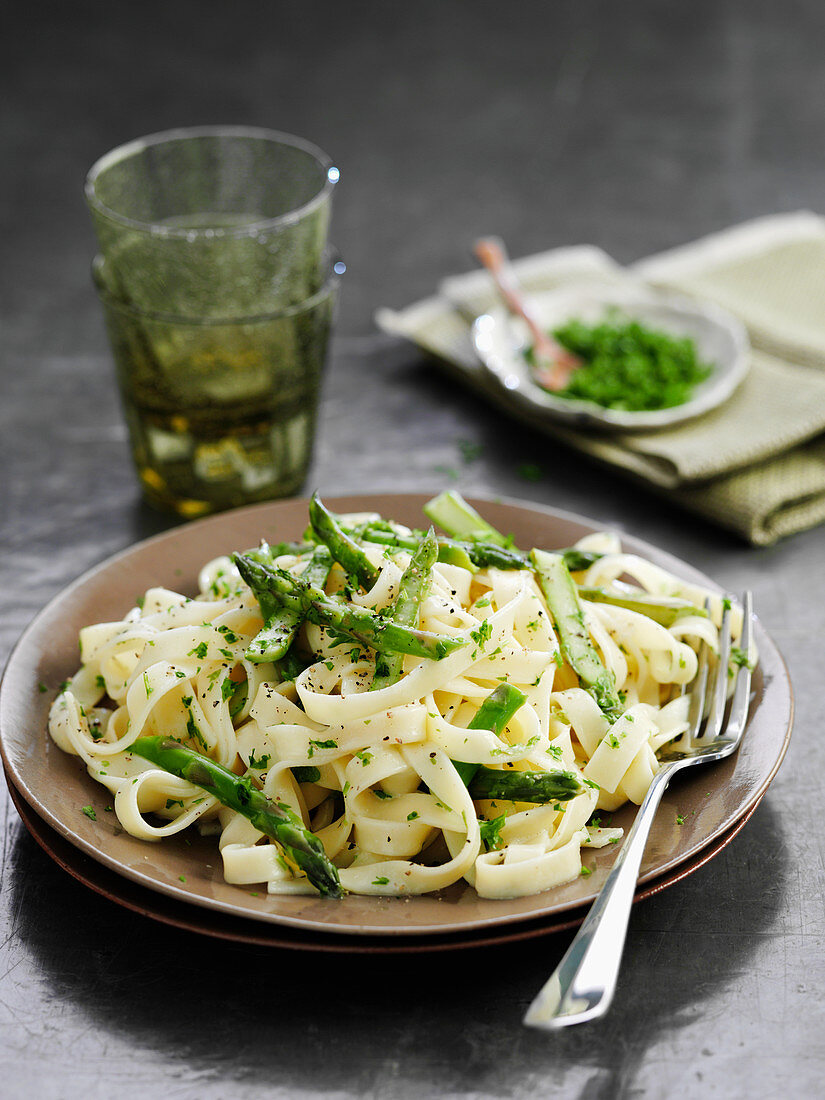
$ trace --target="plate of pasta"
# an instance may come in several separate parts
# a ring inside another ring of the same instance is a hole
[[[318,934],[380,937],[463,936],[566,915],[593,900],[657,767],[656,751],[684,733],[698,646],[714,647],[723,602],[716,585],[687,565],[635,539],[606,532],[585,519],[517,502],[469,500],[447,493],[277,502],[212,517],[148,540],[104,563],[57,597],[30,626],[10,658],[0,693],[0,741],[10,782],[33,810],[75,848],[138,885],[214,912]],[[778,769],[790,734],[792,699],[781,655],[760,626],[753,649],[732,658],[755,666],[753,703],[744,743],[736,757],[668,791],[653,831],[639,880],[651,882],[695,862],[753,809]]]

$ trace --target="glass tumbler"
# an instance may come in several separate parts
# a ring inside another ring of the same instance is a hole
[[[116,148],[97,161],[87,175],[85,192],[112,294],[139,310],[209,320],[264,315],[307,300],[320,291],[326,277],[324,262],[333,190],[339,174],[323,151],[301,138],[265,129],[246,127],[196,127],[151,135]]]
[[[317,291],[304,300],[260,315],[227,319],[183,317],[144,309],[120,297],[120,285],[103,255],[95,258],[93,273],[109,334],[134,461],[146,500],[161,508],[189,517],[294,493],[303,485],[312,453],[319,392],[342,263],[328,253],[321,267],[325,274]]]

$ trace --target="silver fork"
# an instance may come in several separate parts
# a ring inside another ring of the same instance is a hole
[[[550,1031],[597,1018],[606,1013],[615,992],[627,928],[641,861],[653,821],[664,791],[673,775],[690,766],[718,761],[735,752],[741,740],[748,714],[751,676],[747,661],[738,665],[727,722],[725,717],[731,644],[731,599],[726,598],[720,630],[718,659],[712,687],[708,693],[709,652],[705,642],[700,649],[698,673],[690,686],[689,729],[680,739],[659,751],[660,768],[652,782],[606,882],[560,964],[534,1000],[523,1020],[526,1025]],[[752,593],[746,592],[742,600],[743,618],[739,648],[748,655],[753,633]]]

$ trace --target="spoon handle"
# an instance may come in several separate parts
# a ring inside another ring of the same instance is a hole
[[[477,241],[474,249],[475,255],[492,276],[502,298],[510,311],[525,322],[533,339],[534,373],[536,379],[546,390],[557,391],[564,388],[572,371],[579,365],[580,361],[543,330],[527,305],[521,288],[503,244],[498,238],[484,238]]]

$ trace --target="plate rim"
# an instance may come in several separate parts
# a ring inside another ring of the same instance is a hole
[[[395,935],[434,936],[445,934],[441,927],[429,925],[329,925],[290,914],[238,909],[237,904],[189,893],[171,883],[164,883],[128,866],[86,841],[35,796],[7,749],[4,718],[10,679],[19,655],[56,606],[68,600],[77,590],[101,573],[154,545],[179,538],[189,539],[202,527],[276,511],[280,508],[306,505],[309,498],[293,497],[285,500],[265,502],[221,513],[176,526],[142,540],[103,559],[53,596],[28,624],[9,655],[0,684],[0,754],[16,788],[30,807],[52,828],[82,852],[113,871],[150,890],[160,892],[179,901],[238,917],[301,929],[318,927],[325,932],[346,937],[367,934],[390,938]],[[681,576],[722,591],[719,585],[692,565],[617,527],[576,513],[507,496],[474,494],[466,499],[483,508],[485,504],[501,505],[576,524],[591,530],[615,530],[631,553],[653,552],[653,560],[673,569]],[[775,776],[785,756],[792,730],[794,708],[793,689],[785,662],[772,639],[757,620],[757,639],[764,655],[766,642],[787,690],[786,724],[777,756],[763,782],[737,807],[735,816],[723,827],[717,827],[687,850],[639,876],[640,884],[662,876],[700,852],[756,805]],[[415,507],[431,498],[431,494],[419,492],[391,493],[375,492],[324,497],[329,506],[361,511],[378,497],[400,499]],[[492,927],[540,919],[541,914],[526,913],[492,915],[467,921],[465,927]],[[591,904],[597,893],[595,889],[588,895],[544,913],[545,917]],[[91,791],[100,787],[82,771],[80,781],[89,781]]]
[[[11,799],[30,837],[63,871],[94,893],[143,917],[171,927],[225,941],[271,948],[344,954],[419,954],[507,945],[571,930],[581,924],[587,914],[586,904],[556,915],[556,919],[539,918],[514,922],[499,934],[495,928],[483,928],[436,936],[374,936],[342,936],[332,933],[323,934],[279,924],[247,920],[241,916],[213,912],[201,906],[192,906],[135,882],[94,860],[54,830],[30,807],[3,769]],[[762,797],[726,831],[697,853],[694,860],[644,884],[634,892],[633,904],[651,898],[700,870],[734,840],[752,817]],[[116,884],[148,895],[146,901],[128,899],[122,892],[94,881],[59,853],[41,828],[54,835],[77,860],[87,859],[94,868],[111,876]],[[242,931],[207,925],[213,916],[250,927]],[[159,897],[174,907],[171,915],[160,912],[149,903]],[[174,910],[178,905],[186,913],[191,908],[195,914],[206,914],[205,918],[176,918]],[[306,938],[294,938],[296,933]]]

